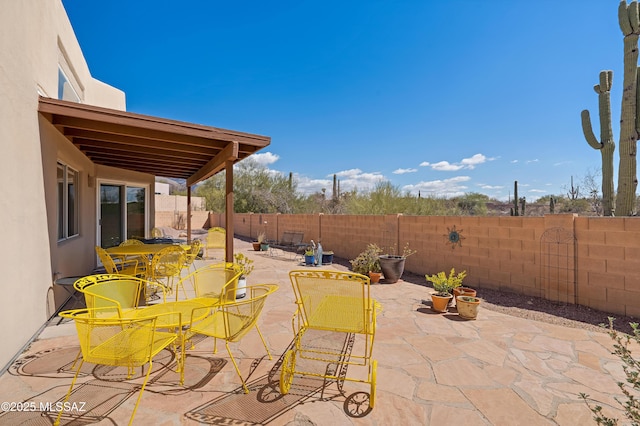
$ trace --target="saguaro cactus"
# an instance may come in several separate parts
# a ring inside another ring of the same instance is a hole
[[[583,132],[586,140],[591,147],[600,151],[602,159],[602,187],[604,214],[606,216],[612,216],[615,210],[614,197],[613,168],[613,156],[615,149],[615,145],[612,128],[611,119],[610,92],[612,85],[613,71],[602,71],[599,76],[600,78],[600,84],[594,86],[594,90],[598,94],[599,106],[600,130],[600,141],[597,140],[593,132],[589,113],[588,109],[581,112]]]
[[[616,214],[620,216],[627,216],[635,214],[635,203],[637,183],[636,166],[636,159],[637,143],[640,125],[640,115],[637,110],[638,106],[638,37],[640,33],[640,21],[638,4],[636,0],[627,5],[626,0],[621,0],[618,11],[619,24],[624,36],[624,68],[623,91],[621,110],[619,149],[619,157],[618,184],[616,202]]]
[[[518,198],[518,188],[517,181],[514,181],[514,198],[513,202],[515,206],[510,209],[510,215],[513,216],[519,216],[518,203],[519,199]]]

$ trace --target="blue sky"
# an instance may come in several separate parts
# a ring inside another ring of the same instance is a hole
[[[414,194],[449,196],[476,191],[505,201],[513,191],[513,180],[519,181],[519,195],[531,200],[546,194],[565,194],[572,175],[577,182],[588,173],[600,172],[600,153],[589,147],[581,132],[580,110],[590,109],[595,135],[599,135],[598,100],[593,88],[602,69],[614,70],[612,102],[614,133],[617,142],[622,85],[623,41],[617,21],[618,0],[585,0],[331,1],[218,1],[112,0],[108,1],[62,0],[93,76],[126,92],[128,111],[270,136],[273,142],[257,158],[273,170],[297,175],[300,191],[331,190],[332,175],[337,173],[343,190],[355,187],[363,191],[382,179]],[[618,153],[613,161],[617,172]]]

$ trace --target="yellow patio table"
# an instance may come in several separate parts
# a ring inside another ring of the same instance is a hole
[[[105,249],[111,256],[127,258],[128,257],[145,257],[149,259],[145,266],[149,271],[152,257],[160,251],[168,247],[176,246],[178,244],[166,243],[162,243],[158,244],[140,244],[120,246],[116,246]],[[179,246],[186,250],[190,250],[191,246],[186,244],[179,244]]]
[[[203,309],[196,310],[197,315],[192,320],[191,316],[194,309],[207,307],[207,303],[193,299],[188,300],[181,300],[154,304],[123,312],[123,318],[139,318],[159,315],[163,316],[157,320],[156,324],[158,328],[178,328],[189,323],[189,321],[198,321],[203,319],[209,315],[209,310]]]
[[[135,245],[119,246],[111,247],[105,250],[111,255],[114,256],[152,256],[161,250],[165,248],[175,246],[175,244],[165,243],[167,244],[145,244]],[[190,248],[190,246],[179,245],[182,247]]]

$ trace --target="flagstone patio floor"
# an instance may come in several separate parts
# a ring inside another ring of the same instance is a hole
[[[251,332],[239,343],[231,346],[252,392],[246,395],[222,344],[214,356],[212,339],[203,339],[187,354],[184,385],[179,385],[177,374],[170,369],[173,359],[169,351],[158,356],[135,418],[135,424],[178,425],[204,424],[335,425],[595,425],[591,413],[578,394],[587,393],[610,415],[623,419],[624,415],[614,397],[623,397],[615,382],[625,379],[619,358],[611,354],[613,342],[606,333],[569,328],[511,316],[481,308],[477,320],[469,321],[459,318],[454,309],[443,315],[430,309],[430,287],[404,282],[371,285],[373,296],[382,304],[383,310],[378,316],[373,356],[378,362],[376,406],[362,418],[353,417],[346,413],[345,401],[352,392],[369,390],[360,383],[344,382],[341,392],[337,384],[296,377],[289,395],[281,396],[277,385],[281,357],[294,338],[290,320],[295,310],[294,296],[288,276],[289,270],[306,268],[286,255],[252,251],[250,242],[235,239],[235,249],[255,260],[255,271],[248,277],[249,284],[276,283],[280,288],[268,299],[259,324],[274,359],[268,360],[256,331]],[[54,318],[31,345],[0,378],[0,402],[17,403],[12,406],[37,407],[34,412],[14,411],[0,413],[0,424],[51,424],[51,414],[40,406],[63,399],[73,378],[72,364],[80,348],[73,323]],[[85,403],[82,418],[64,415],[62,424],[126,424],[134,407],[140,375],[128,381],[108,368],[84,364],[72,400]],[[324,268],[346,270],[344,266],[333,264]],[[198,261],[198,267],[214,261]]]

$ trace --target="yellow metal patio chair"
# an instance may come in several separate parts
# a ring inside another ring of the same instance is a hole
[[[234,301],[235,296],[228,293],[229,299],[223,296],[219,304],[214,306],[212,314],[200,321],[192,321],[189,326],[186,339],[198,334],[215,338],[213,353],[217,353],[217,339],[225,340],[225,346],[242,384],[245,393],[249,393],[249,390],[229,346],[229,342],[238,342],[253,328],[255,327],[270,359],[273,359],[258,325],[258,321],[268,295],[277,290],[278,286],[274,284],[262,284],[247,287],[247,298],[240,300]],[[192,318],[197,317],[197,311],[204,309],[211,309],[211,307],[193,309]]]
[[[357,404],[362,405],[368,400],[369,409],[374,407],[375,399],[377,362],[371,358],[376,326],[376,316],[381,307],[370,295],[370,282],[368,277],[350,272],[341,272],[330,270],[294,270],[289,273],[296,300],[297,308],[292,320],[294,335],[294,345],[285,353],[281,367],[280,390],[282,394],[288,394],[295,375],[314,376],[337,381],[341,394],[343,381],[366,383],[370,386],[369,395],[358,400]],[[350,366],[363,366],[369,368],[365,379],[347,375]],[[351,342],[334,345],[328,344],[333,335],[336,342]],[[298,359],[304,360],[296,369]]]
[[[205,250],[205,257],[209,258],[210,256],[209,250],[213,250],[220,249],[224,250],[226,246],[226,229],[219,227],[213,227],[208,230],[206,241]]]
[[[63,402],[68,402],[72,395],[72,391],[80,371],[84,362],[102,365],[127,368],[127,379],[131,379],[135,367],[143,366],[149,364],[133,411],[129,423],[131,425],[152,369],[153,358],[164,349],[170,347],[177,340],[182,339],[180,333],[172,332],[165,332],[157,329],[156,322],[161,315],[143,318],[127,319],[112,317],[104,312],[113,312],[113,307],[98,309],[85,309],[60,312],[60,316],[73,319],[75,323],[81,349],[82,359],[78,366],[74,377]],[[54,424],[59,425],[63,413],[61,409]],[[77,397],[78,401],[82,401],[84,397],[81,392]],[[179,362],[185,357],[178,357]]]
[[[115,307],[119,316],[126,310],[134,309],[150,300],[152,295],[162,294],[162,302],[166,301],[164,289],[161,285],[133,276],[110,274],[98,274],[80,278],[74,284],[74,288],[84,295],[87,309],[97,309],[111,307]]]
[[[234,301],[237,288],[237,283],[239,278],[242,273],[242,267],[234,263],[223,262],[202,267],[197,269],[190,274],[182,278],[177,285],[184,289],[184,283],[188,281],[192,283],[195,293],[195,297],[201,299],[205,304],[210,305],[217,303],[224,297],[224,301]]]
[[[96,245],[95,250],[107,273],[114,274],[130,275],[134,276],[139,274],[138,267],[138,261],[134,259],[130,260],[126,260],[112,257],[106,250]]]
[[[198,239],[194,239],[191,243],[189,249],[186,254],[186,260],[184,266],[189,270],[193,266],[194,270],[196,269],[194,261],[198,258],[200,252],[202,247],[202,241]]]
[[[186,253],[184,249],[178,245],[174,245],[163,249],[154,255],[151,262],[150,269],[147,273],[147,278],[151,281],[156,282],[164,286],[167,294],[171,294],[174,290],[174,281],[180,277],[182,269],[186,260]],[[178,295],[176,290],[176,301]]]

